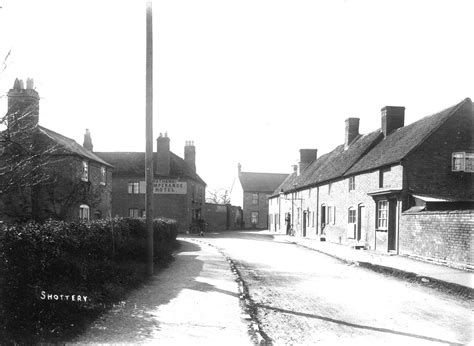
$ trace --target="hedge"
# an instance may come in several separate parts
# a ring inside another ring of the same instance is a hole
[[[49,221],[43,224],[34,223],[0,226],[0,340],[10,342],[35,342],[64,340],[78,333],[92,320],[109,307],[123,300],[126,293],[146,281],[146,226],[143,219],[117,218],[87,222],[73,222]],[[154,262],[159,265],[171,260],[171,253],[176,245],[177,227],[175,222],[168,220],[155,220],[153,224],[154,234]]]

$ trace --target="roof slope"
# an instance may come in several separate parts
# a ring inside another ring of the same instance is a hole
[[[145,171],[145,152],[96,152],[97,155],[109,162],[114,166],[114,176],[143,176]],[[173,176],[187,177],[196,181],[206,186],[206,184],[199,176],[196,172],[193,171],[185,161],[170,151],[170,175]],[[154,159],[156,163],[156,153],[154,153]]]
[[[452,115],[466,102],[470,102],[470,99],[466,99],[458,104],[433,115],[425,117],[409,125],[400,128],[391,133],[377,145],[351,168],[345,175],[348,175],[377,168],[398,162],[408,155],[409,151],[410,152],[423,142]]]
[[[280,191],[286,191],[294,187],[295,180],[297,177],[296,173],[291,173],[293,174],[289,174],[286,178],[274,191],[271,196],[275,196],[279,195]]]
[[[64,136],[60,134],[46,128],[38,125],[37,129],[41,135],[45,136],[58,145],[62,149],[67,151],[73,154],[84,157],[102,164],[104,165],[111,166],[110,164],[90,151],[86,149],[80,145],[72,139]]]
[[[260,192],[264,192],[271,193],[287,178],[288,174],[270,173],[243,172],[242,172],[240,172],[239,177],[242,187],[244,191]]]

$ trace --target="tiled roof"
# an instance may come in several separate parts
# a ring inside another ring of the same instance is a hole
[[[242,172],[240,172],[239,177],[242,187],[244,191],[255,192],[264,192],[271,193],[284,181],[288,174],[270,173],[243,172]]]
[[[55,143],[64,151],[95,161],[104,165],[111,166],[110,164],[90,151],[87,150],[72,139],[64,136],[60,134],[39,125],[37,128],[40,134],[47,137]]]
[[[381,129],[377,130],[366,135],[361,135],[344,151],[344,145],[338,146],[332,151],[315,160],[298,176],[294,173],[280,185],[274,192],[273,197],[282,189],[286,192],[324,183],[324,182],[375,169],[399,162],[413,150],[422,143],[466,102],[472,102],[467,98],[458,104],[433,115],[421,119],[416,122],[396,130],[384,138]]]
[[[145,171],[145,152],[96,152],[96,154],[112,164],[114,167],[114,176],[143,176]],[[200,178],[198,174],[193,171],[184,160],[170,151],[170,176],[183,177],[187,177],[196,181],[204,185],[206,185],[204,181]],[[154,159],[156,163],[156,153],[154,153]]]
[[[294,182],[297,177],[296,173],[291,173],[293,174],[289,174],[283,182],[276,188],[272,194],[272,196],[277,196],[282,190],[285,191],[286,191],[294,187]]]
[[[468,98],[460,103],[433,115],[425,117],[409,125],[399,128],[390,134],[373,148],[370,152],[357,162],[345,175],[353,174],[373,169],[398,162],[404,158],[407,154],[420,144],[432,133],[462,106],[465,102],[471,102]]]

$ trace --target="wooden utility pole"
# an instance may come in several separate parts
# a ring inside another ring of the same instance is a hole
[[[145,161],[146,171],[145,173],[146,187],[145,201],[146,205],[146,217],[147,239],[147,275],[152,276],[154,271],[153,256],[154,258],[153,233],[153,180],[154,176],[153,169],[153,44],[152,21],[152,2],[147,0],[146,7],[146,154]]]

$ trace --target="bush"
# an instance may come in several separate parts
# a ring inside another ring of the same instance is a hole
[[[107,308],[123,299],[126,293],[146,281],[146,225],[143,219],[116,218],[89,222],[73,222],[49,221],[43,224],[31,223],[20,225],[0,225],[0,338],[4,341],[34,342],[60,340],[78,332],[88,320],[97,316]],[[162,264],[170,260],[172,252],[176,244],[177,228],[175,221],[155,220],[153,224],[155,263]],[[78,296],[87,296],[87,300],[76,301]],[[77,297],[73,303],[72,294]],[[54,295],[50,301],[48,294]]]

